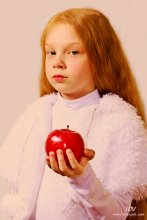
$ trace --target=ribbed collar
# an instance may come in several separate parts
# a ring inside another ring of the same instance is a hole
[[[82,107],[87,106],[94,104],[98,102],[100,98],[100,96],[97,89],[88,94],[84,96],[77,99],[72,100],[64,99],[60,94],[59,92],[58,94],[58,98],[57,100],[58,104],[64,105],[65,107],[73,109],[78,109]]]

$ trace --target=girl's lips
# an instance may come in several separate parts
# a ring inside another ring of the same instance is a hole
[[[60,77],[58,78],[63,77],[65,76],[61,75],[57,74],[59,75],[54,75],[53,78],[57,78]]]
[[[62,75],[54,75],[53,78],[57,81],[61,81],[65,78],[68,78]]]

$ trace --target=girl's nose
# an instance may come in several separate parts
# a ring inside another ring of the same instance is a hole
[[[62,69],[66,68],[65,62],[60,58],[57,58],[54,63],[53,66],[53,68]]]

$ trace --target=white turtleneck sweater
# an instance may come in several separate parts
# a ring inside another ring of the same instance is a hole
[[[57,182],[55,183],[59,185],[59,195],[62,190],[60,182],[61,181],[66,178],[66,180],[72,189],[77,193],[79,198],[82,203],[81,210],[86,213],[87,211],[87,218],[84,220],[91,219],[96,220],[107,219],[109,220],[114,219],[113,213],[117,215],[117,219],[126,219],[127,216],[121,213],[126,213],[126,208],[130,207],[131,201],[131,197],[129,194],[125,195],[121,195],[115,194],[112,195],[107,192],[102,185],[95,175],[95,174],[90,165],[88,165],[86,170],[81,176],[74,178],[69,178],[63,177],[58,174],[54,173],[46,164],[39,193],[38,198],[36,209],[36,220],[61,220],[65,219],[70,220],[78,219],[83,219],[82,215],[77,218],[77,217],[68,217],[68,219],[64,216],[62,216],[54,206],[54,199],[61,199],[60,196],[56,197],[57,192],[51,192],[50,190],[51,178],[53,181],[54,175],[58,175],[59,175],[59,183]],[[83,137],[86,143],[91,123],[92,123],[95,107],[99,101],[100,97],[96,89],[87,95],[78,99],[74,100],[67,100],[62,97],[58,93],[58,99],[53,107],[52,114],[52,130],[66,128],[68,124],[71,130],[75,130],[80,133]],[[85,114],[87,119],[85,122]],[[85,146],[91,148],[93,146]],[[73,211],[76,212],[76,209]]]

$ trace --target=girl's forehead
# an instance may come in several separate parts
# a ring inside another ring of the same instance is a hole
[[[76,35],[77,35],[77,34],[74,28],[71,24],[65,23],[58,23],[54,25],[50,27],[49,26],[49,30],[47,30],[47,35],[58,34],[60,32],[61,33],[65,33],[63,32],[68,33],[70,33]]]
[[[68,42],[72,43],[73,42],[77,43],[81,43],[81,39],[76,32],[73,26],[67,23],[61,23],[54,25],[52,28],[47,31],[45,42],[46,44],[54,42],[65,42],[69,43]]]

